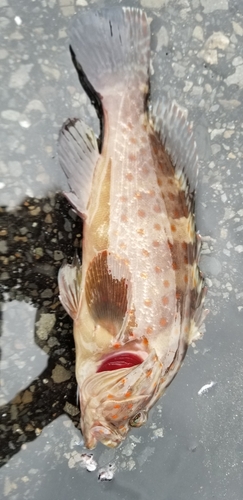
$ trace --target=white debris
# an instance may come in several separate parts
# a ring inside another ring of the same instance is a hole
[[[198,392],[198,395],[202,395],[207,392],[214,386],[216,385],[216,382],[212,381],[210,383],[206,384],[203,386],[201,388]]]
[[[26,128],[26,129],[30,127],[31,125],[31,123],[27,120],[20,120],[19,123],[22,128]]]
[[[157,35],[157,51],[161,50],[162,47],[167,47],[169,42],[168,34],[166,28],[163,26],[162,26]]]
[[[110,481],[113,479],[115,471],[116,471],[116,466],[115,464],[109,463],[108,465],[99,469],[98,474],[98,480],[101,481]]]
[[[243,245],[238,245],[235,247],[235,251],[239,252],[237,253],[242,253],[243,251]]]
[[[17,25],[20,26],[22,24],[22,20],[19,16],[15,16],[14,20]]]
[[[206,15],[207,14],[211,13],[217,10],[228,10],[228,0],[218,0],[215,2],[214,2],[211,0],[201,0],[201,4],[204,9],[203,11]]]
[[[85,468],[86,468],[87,471],[91,472],[96,470],[97,468],[97,462],[94,460],[93,455],[94,454],[89,454],[83,453],[82,455],[81,453],[81,458],[80,465]]]
[[[239,86],[239,88],[243,88],[243,64],[237,66],[235,72],[227,77],[225,80],[225,81],[228,86],[234,84]]]

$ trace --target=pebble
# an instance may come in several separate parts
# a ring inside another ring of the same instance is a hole
[[[44,255],[44,252],[42,248],[40,247],[38,247],[34,249],[34,253],[36,256],[40,258],[41,257]]]
[[[48,313],[42,313],[39,320],[36,324],[36,333],[38,337],[42,340],[46,340],[47,339],[49,334],[54,326],[56,321],[56,318],[54,314]]]
[[[209,0],[201,0],[201,4],[204,10],[202,11],[206,14],[212,13],[213,12],[217,10],[228,10],[228,0],[219,0],[215,1]]]
[[[239,86],[239,88],[243,88],[243,64],[237,66],[235,72],[227,77],[225,80],[225,81],[228,86],[234,84]]]
[[[52,290],[48,288],[49,289],[45,289],[41,294],[41,297],[44,298],[51,298],[53,296],[53,292]]]
[[[52,374],[51,376],[54,382],[57,383],[61,383],[70,379],[72,375],[70,371],[65,369],[64,367],[60,365],[56,365],[54,369],[52,370]]]
[[[9,84],[9,88],[14,89],[21,89],[29,82],[30,78],[30,73],[33,67],[33,64],[21,64],[18,69],[14,72],[12,74],[10,78]]]
[[[79,409],[75,406],[68,402],[66,402],[64,407],[64,411],[70,415],[72,416],[76,416],[79,412]]]
[[[239,253],[242,253],[243,251],[243,245],[238,245],[235,247],[235,251]]]
[[[157,34],[157,51],[161,50],[162,47],[167,47],[169,42],[168,32],[164,26],[163,25]]]
[[[200,26],[196,26],[194,29],[192,34],[193,38],[198,39],[196,40],[202,41],[204,40],[204,36],[202,27]]]
[[[4,240],[0,240],[0,253],[2,254],[6,254],[8,250],[7,242]]]
[[[56,250],[54,252],[54,259],[55,261],[59,261],[64,259],[64,255],[62,251]]]
[[[10,121],[18,121],[21,115],[20,114],[18,111],[10,109],[6,109],[8,110],[3,110],[1,113],[2,118],[3,118]]]

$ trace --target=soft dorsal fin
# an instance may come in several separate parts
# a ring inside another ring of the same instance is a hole
[[[58,149],[58,155],[60,164],[67,178],[71,193],[65,193],[68,200],[82,217],[85,217],[87,206],[89,200],[94,170],[98,160],[99,156],[97,141],[92,130],[77,118],[67,120],[60,131]]]
[[[174,100],[170,103],[164,98],[160,101],[158,101],[153,109],[151,118],[153,126],[159,135],[162,142],[165,148],[168,153],[175,168],[175,175],[180,180],[182,187],[186,193],[188,208],[193,210],[193,202],[197,183],[198,167],[198,161],[197,150],[191,127],[187,119],[187,111],[179,106]]]
[[[128,315],[128,311],[130,307],[131,288],[129,268],[125,262],[114,255],[104,251],[99,253],[92,261],[89,266],[85,278],[85,291],[87,304],[94,321],[108,330],[112,335],[118,335],[125,323],[127,323]]]

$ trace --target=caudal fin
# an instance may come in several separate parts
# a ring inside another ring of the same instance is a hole
[[[150,35],[150,31],[146,14],[141,10],[136,8],[120,7],[110,7],[112,8],[102,9],[97,11],[91,10],[81,11],[74,19],[71,25],[70,32],[70,37],[71,47],[77,63],[81,66],[82,71],[95,90],[101,95],[109,93],[111,88],[117,87],[117,85],[126,85],[135,73],[139,73],[139,81],[146,84],[148,79],[149,63]]]

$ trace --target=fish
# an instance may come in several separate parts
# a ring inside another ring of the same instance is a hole
[[[153,105],[149,102],[150,82],[150,28],[146,13],[142,9],[116,6],[98,10],[82,9],[73,18],[69,33],[71,55],[81,83],[95,107],[100,121],[100,138],[97,139],[92,129],[79,118],[68,119],[61,129],[58,142],[59,163],[67,178],[70,191],[65,195],[83,222],[82,263],[76,254],[71,264],[64,263],[59,271],[58,280],[60,301],[72,319],[76,353],[76,372],[81,414],[80,423],[85,445],[89,449],[95,448],[98,442],[110,447],[116,447],[124,441],[130,429],[142,426],[147,420],[149,411],[172,381],[180,368],[189,344],[201,336],[206,311],[204,307],[206,288],[199,266],[201,240],[196,230],[195,217],[195,194],[197,182],[198,164],[196,145],[186,111],[175,102],[163,97]]]

